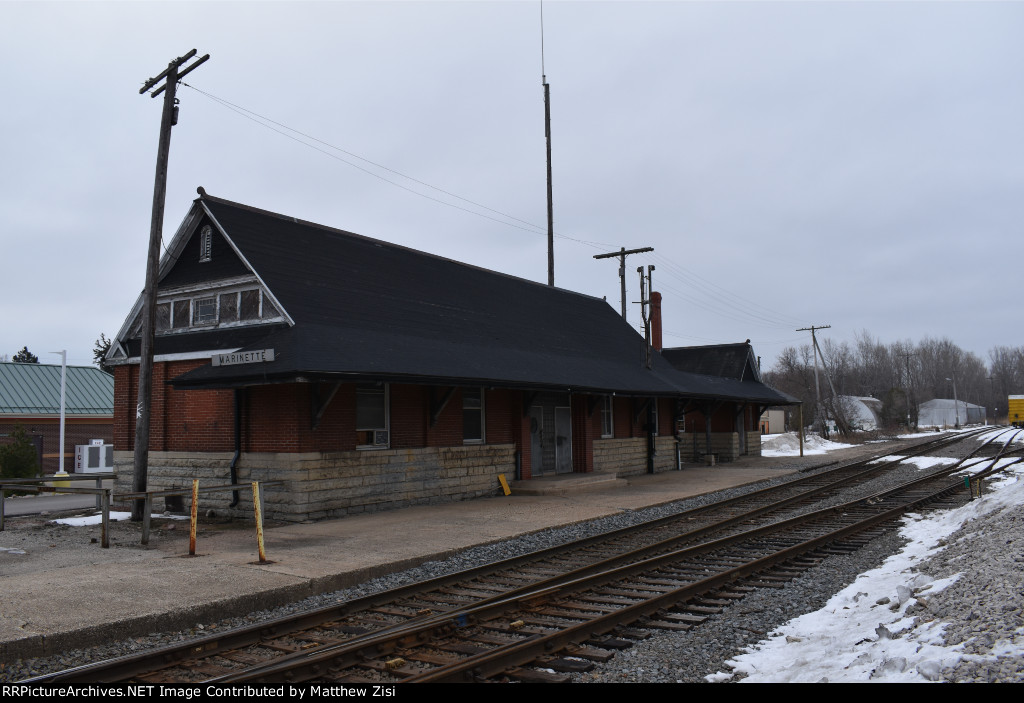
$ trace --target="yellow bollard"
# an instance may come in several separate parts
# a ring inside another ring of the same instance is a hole
[[[261,563],[266,563],[262,517],[262,509],[260,501],[259,486],[258,482],[252,482],[252,487],[254,508],[254,512],[257,534],[259,561]]]
[[[195,556],[196,552],[197,519],[198,515],[198,479],[193,479],[192,492],[192,497],[190,521],[190,539],[189,556]]]

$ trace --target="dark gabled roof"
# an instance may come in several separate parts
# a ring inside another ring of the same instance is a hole
[[[675,368],[683,371],[738,380],[759,380],[752,349],[749,342],[742,343],[670,348],[663,349],[661,353]]]
[[[61,366],[48,364],[0,362],[0,415],[60,415]],[[66,366],[65,414],[71,416],[113,416],[114,381],[113,376],[95,367]]]
[[[788,405],[801,403],[798,399],[764,385],[760,380],[760,375],[756,365],[756,357],[748,340],[742,343],[669,348],[661,350],[662,356],[678,371],[689,374],[717,378],[730,383],[735,393],[748,400],[775,405]]]
[[[274,349],[275,360],[257,364],[200,367],[173,380],[178,388],[220,387],[301,380],[377,380],[560,389],[628,394],[759,400],[763,391],[732,379],[681,372],[655,353],[650,371],[642,364],[643,338],[604,300],[522,279],[362,236],[204,195],[196,202],[283,307],[294,324],[276,326],[241,345],[241,350]],[[199,335],[181,335],[180,345],[190,336],[199,344]],[[186,221],[201,220],[194,208]]]

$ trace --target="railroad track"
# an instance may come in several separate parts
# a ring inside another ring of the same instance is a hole
[[[795,509],[833,491],[821,476],[805,477],[776,488],[572,544],[569,549],[550,550],[388,592],[300,616],[152,652],[142,657],[128,657],[35,678],[31,682],[136,680],[141,682],[296,681],[322,677],[345,682],[387,682],[425,680],[457,666],[453,658],[475,661],[490,650],[519,652],[527,640],[542,639],[546,647],[571,646],[592,659],[606,656],[567,625],[562,635],[547,631],[546,619],[573,621],[568,612],[592,635],[620,628],[630,618],[647,616],[649,607],[662,610],[668,600],[688,598],[689,589],[702,588],[707,603],[686,606],[690,609],[660,621],[660,629],[689,627],[705,615],[693,608],[714,608],[742,596],[745,586],[736,582],[755,563],[759,586],[787,576],[793,567],[769,566],[765,559],[795,559],[787,552],[759,553],[770,545],[794,550],[799,544],[808,563],[820,559],[821,550],[852,548],[851,538],[823,526],[837,514],[860,516],[866,509],[871,515],[858,521],[860,531],[875,529],[880,513],[902,514],[908,504],[937,499],[920,484],[943,479],[949,468],[932,473],[904,489],[928,496],[902,500],[892,491],[835,508],[781,521],[772,517]],[[893,462],[870,464],[872,458],[825,472],[836,482],[847,484],[887,470]],[[478,666],[445,677],[494,676]],[[918,444],[915,454],[949,445],[946,439]],[[569,589],[599,589],[598,595],[569,596]],[[425,641],[423,652],[408,655],[410,641]],[[706,575],[694,581],[679,580],[682,573]],[[729,510],[727,517],[710,520],[709,513]],[[356,667],[361,674],[343,673],[343,667]],[[566,598],[580,598],[579,605],[565,605]],[[643,591],[653,594],[648,600],[635,597]],[[581,667],[567,660],[558,667]],[[537,614],[541,603],[552,612]],[[436,644],[439,636],[457,639]],[[534,681],[551,675],[532,673]],[[674,569],[668,577],[656,569]],[[778,533],[785,525],[792,533]],[[642,570],[654,568],[653,576]]]

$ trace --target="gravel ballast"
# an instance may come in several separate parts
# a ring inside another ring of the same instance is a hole
[[[861,573],[875,566],[902,546],[903,540],[893,531],[852,554],[831,557],[788,584],[785,590],[758,591],[688,632],[656,635],[619,654],[594,671],[575,676],[580,682],[703,682],[707,675],[728,669],[726,662],[791,618],[822,606],[831,595],[853,581]],[[951,644],[966,643],[963,663],[940,674],[943,681],[1021,681],[1021,665],[1016,659],[997,655],[1004,642],[1021,636],[1021,552],[1024,515],[1020,510],[1014,515],[998,514],[968,525],[964,530],[970,539],[951,539],[949,546],[927,569],[935,576],[971,569],[968,575],[930,600],[930,610],[949,623],[947,638]],[[747,486],[644,510],[626,511],[614,516],[531,534],[506,542],[468,549],[453,557],[369,581],[352,588],[311,597],[291,605],[218,622],[198,623],[188,631],[156,634],[44,658],[6,662],[0,668],[0,681],[11,681],[207,634],[211,631],[253,624],[267,619],[319,607],[474,566],[489,561],[539,549],[643,521],[752,490]],[[866,491],[879,491],[902,473],[916,473],[918,469],[909,468],[887,473]]]

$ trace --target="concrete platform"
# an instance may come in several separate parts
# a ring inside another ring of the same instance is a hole
[[[46,522],[52,517],[13,517],[0,535],[0,659],[12,660],[163,630],[184,629],[326,592],[451,555],[470,546],[491,543],[549,528],[650,506],[790,473],[799,468],[835,462],[836,455],[793,459],[750,459],[714,467],[687,467],[682,471],[618,479],[578,491],[565,490],[572,485],[567,479],[532,482],[557,487],[556,492],[531,496],[521,485],[512,495],[362,515],[314,523],[268,526],[265,539],[268,563],[259,564],[254,525],[201,518],[196,557],[188,557],[188,522],[157,519],[149,547],[140,546],[141,526],[126,521],[112,524],[110,549],[99,548],[99,526],[67,527]]]

